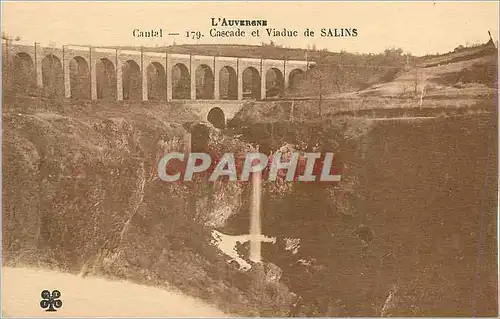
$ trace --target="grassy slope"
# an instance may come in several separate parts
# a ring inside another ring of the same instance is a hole
[[[491,95],[496,91],[497,85],[496,70],[498,56],[494,53],[484,56],[437,66],[422,68],[417,68],[402,72],[391,82],[379,84],[357,93],[364,95],[376,95],[386,97],[407,97],[416,92],[418,97],[425,87],[424,97],[438,97],[450,99],[459,98],[476,98]]]

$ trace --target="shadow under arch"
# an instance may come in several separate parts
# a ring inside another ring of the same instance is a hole
[[[256,68],[252,67],[247,67],[243,72],[242,76],[243,78],[243,99],[261,99],[261,78],[259,72]]]
[[[275,68],[270,68],[266,73],[266,97],[277,97],[283,94],[284,92],[284,78],[283,74],[279,69]]]
[[[211,123],[214,127],[221,129],[225,128],[226,124],[225,117],[225,115],[222,109],[218,107],[211,108],[207,116],[207,121]]]
[[[148,89],[148,100],[166,100],[166,75],[164,67],[160,63],[156,62],[152,62],[147,69],[147,73],[148,83],[147,81]]]
[[[91,95],[90,88],[90,76],[89,67],[87,62],[84,58],[79,56],[75,56],[74,58],[70,60],[69,68],[70,76],[70,82],[71,98],[76,99],[90,99]]]
[[[229,66],[225,66],[219,70],[219,95],[220,99],[225,100],[237,100],[238,96],[238,84],[237,75],[235,69]]]
[[[42,63],[42,81],[45,94],[50,97],[55,98],[60,98],[64,96],[64,85],[63,70],[61,61],[54,54],[49,54],[43,58]]]
[[[176,63],[172,68],[171,74],[172,84],[172,99],[190,99],[191,89],[190,76],[189,69],[182,63]]]
[[[303,70],[299,69],[295,69],[290,72],[289,76],[288,85],[288,90],[293,91],[295,91],[299,89],[301,83],[305,78],[305,73]]]
[[[112,61],[106,58],[103,58],[96,61],[96,73],[97,95],[97,99],[108,100],[116,100],[117,96],[117,83],[115,67]]]
[[[123,100],[127,100],[140,101],[142,98],[142,79],[140,66],[134,60],[128,60],[123,63],[122,70],[123,96]]]
[[[24,52],[19,52],[14,56],[13,63],[13,75],[14,89],[17,91],[25,92],[36,87],[36,74],[34,68],[34,63],[32,57],[28,54]]]
[[[211,68],[207,64],[203,64],[198,66],[195,72],[196,82],[196,99],[203,99],[207,100],[210,99],[214,99],[214,74]]]

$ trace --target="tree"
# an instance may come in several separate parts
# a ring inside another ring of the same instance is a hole
[[[421,90],[419,106],[421,109],[423,105],[423,101],[426,91],[428,82],[429,82],[427,77],[425,73],[421,73],[422,77]]]
[[[400,48],[391,48],[389,49],[385,49],[384,52],[384,64],[391,65],[396,65],[400,63],[404,59],[403,54],[403,50]]]

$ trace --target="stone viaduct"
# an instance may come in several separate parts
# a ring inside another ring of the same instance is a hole
[[[23,45],[15,44],[10,41],[3,41],[3,57],[13,69],[18,85],[40,89],[65,98],[91,100],[135,100],[139,101],[160,100],[166,101],[181,100],[198,101],[207,103],[190,103],[195,109],[198,104],[198,113],[207,120],[215,106],[222,107],[228,119],[238,111],[230,108],[240,108],[242,103],[237,101],[248,99],[261,100],[272,97],[283,96],[288,90],[293,90],[304,77],[306,71],[315,63],[307,61],[243,58],[216,56],[188,55],[165,52],[150,52],[69,45],[65,45],[61,48],[43,47],[37,44],[31,45]]]

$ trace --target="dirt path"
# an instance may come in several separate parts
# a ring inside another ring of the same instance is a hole
[[[3,317],[35,316],[40,317],[69,317],[73,316],[88,317],[95,316],[104,317],[108,316],[133,317],[173,316],[178,317],[224,317],[228,315],[219,310],[191,297],[157,288],[135,284],[124,281],[115,281],[94,277],[88,277],[84,278],[70,274],[36,269],[2,267],[2,313]],[[55,312],[47,312],[40,307],[41,292],[46,289],[51,291],[57,288],[61,293],[62,307]]]

